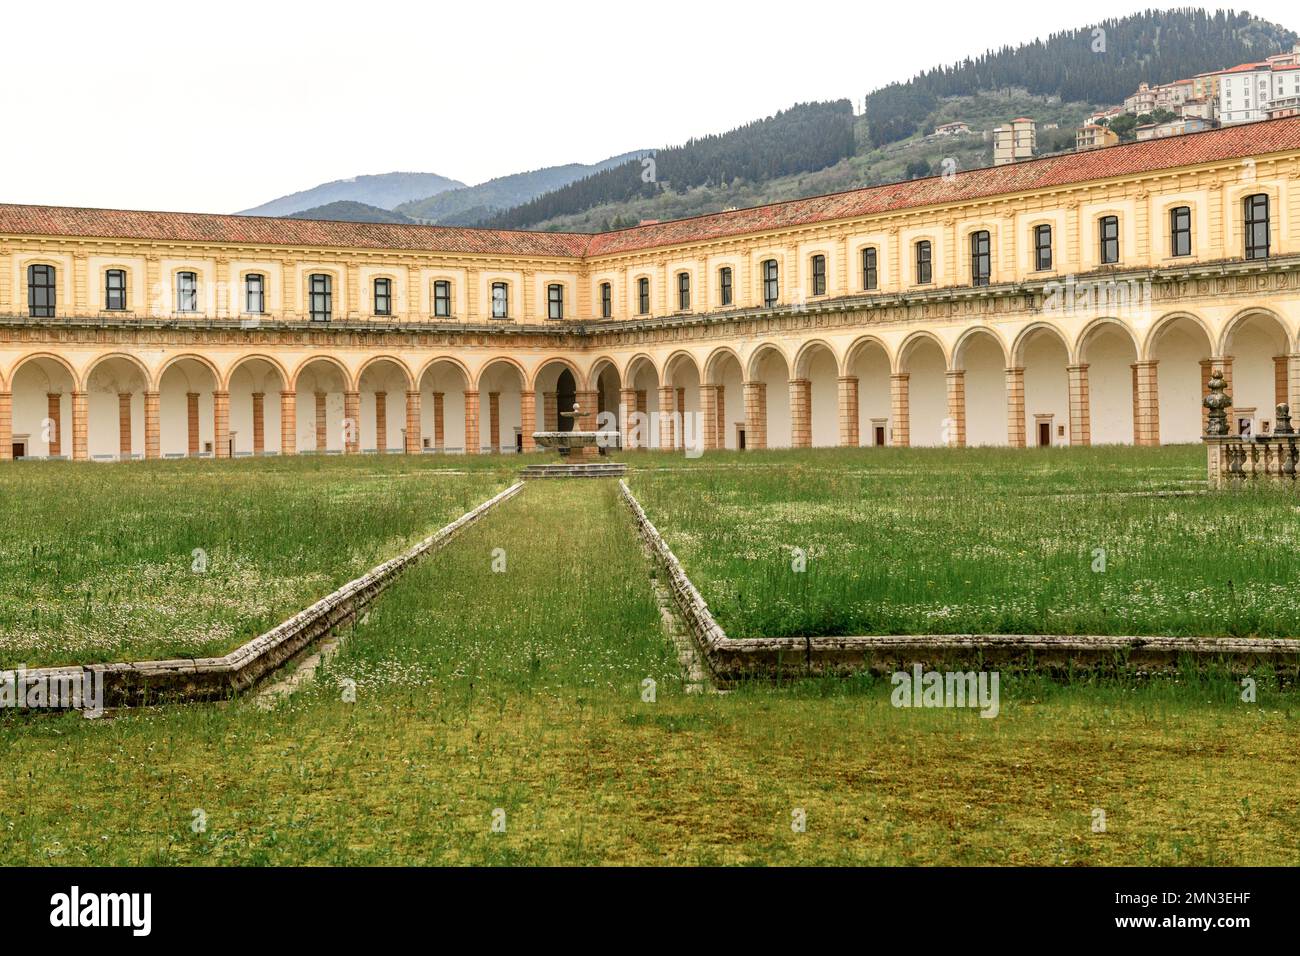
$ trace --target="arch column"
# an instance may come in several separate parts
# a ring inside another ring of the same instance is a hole
[[[251,396],[252,404],[252,425],[253,433],[252,438],[254,456],[262,455],[265,450],[265,421],[264,406],[265,392],[252,392]]]
[[[674,425],[673,409],[675,405],[675,390],[670,384],[659,387],[659,450],[667,450],[675,448]]]
[[[216,458],[226,458],[230,456],[229,437],[229,392],[224,390],[215,390],[213,394],[214,440],[214,454]]]
[[[421,428],[421,392],[417,389],[408,389],[406,393],[406,423],[404,441],[404,450],[407,455],[415,455],[420,454],[422,441]]]
[[[132,411],[131,407],[132,393],[128,392],[118,392],[119,418],[119,458],[123,460],[129,460],[132,453]]]
[[[0,391],[0,460],[12,460],[12,391]]]
[[[1067,365],[1069,401],[1069,426],[1070,430],[1069,443],[1073,446],[1087,446],[1091,444],[1090,425],[1090,401],[1088,371],[1088,364]]]
[[[1026,448],[1026,442],[1024,367],[1010,367],[1006,369],[1007,425],[1008,446],[1014,448]]]
[[[747,449],[761,450],[766,448],[766,384],[760,381],[743,383],[745,415],[745,433]]]
[[[280,390],[281,455],[296,455],[296,392],[289,390]]]
[[[1300,403],[1300,353],[1292,353],[1287,356],[1287,402],[1293,410],[1297,408],[1297,403]]]
[[[73,459],[79,461],[88,461],[88,394],[84,391],[73,390],[71,394],[73,441]]]
[[[1160,442],[1158,376],[1158,360],[1146,360],[1134,363],[1134,387],[1136,410],[1134,438],[1136,444],[1140,446],[1158,446]]]
[[[465,432],[465,454],[479,454],[481,440],[479,426],[479,391],[466,389],[463,394],[464,398]]]
[[[950,447],[966,448],[966,421],[965,370],[946,370],[947,402],[949,422],[946,444]]]
[[[859,399],[859,379],[855,376],[840,376],[837,380],[839,433],[838,434],[838,444],[842,447],[858,447],[860,442]]]
[[[433,392],[434,404],[434,438],[435,450],[440,452],[445,449],[445,420],[444,416],[445,402],[445,392]],[[465,442],[468,444],[468,434]]]
[[[544,407],[543,411],[544,425],[544,430],[553,432],[558,430],[558,407],[557,392],[553,391],[544,391]]]
[[[521,447],[522,453],[531,453],[536,451],[536,444],[532,434],[536,431],[536,390],[521,390],[520,395]]]
[[[811,381],[805,378],[791,378],[788,382],[791,420],[791,448],[810,448],[812,443],[811,438]]]
[[[622,449],[626,450],[632,445],[631,438],[632,433],[630,420],[632,415],[637,410],[637,392],[631,388],[622,388],[619,393],[620,407],[619,413],[620,429],[620,444]]]
[[[48,442],[48,455],[53,457],[62,455],[63,435],[63,425],[61,412],[62,406],[61,395],[57,393],[47,393],[47,418],[50,423],[50,438]]]
[[[146,459],[151,460],[159,459],[161,455],[161,396],[159,391],[145,390],[144,395],[145,453]]]
[[[358,454],[360,449],[360,430],[359,426],[360,412],[360,391],[344,391],[344,454]]]
[[[891,395],[891,408],[893,420],[892,443],[895,447],[908,447],[910,443],[910,418],[909,373],[892,373],[890,377]]]
[[[703,442],[703,450],[715,450],[718,446],[717,441],[718,429],[717,425],[718,417],[717,390],[719,386],[702,383],[699,387],[699,402],[702,416]]]
[[[489,438],[488,445],[490,453],[499,453],[501,448],[500,435],[500,394],[497,390],[488,393],[489,401],[488,415],[489,419]]]
[[[376,452],[384,455],[387,451],[387,410],[386,403],[387,393],[383,391],[375,391],[375,414]]]

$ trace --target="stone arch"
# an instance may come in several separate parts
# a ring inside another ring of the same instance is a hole
[[[746,366],[746,381],[754,380],[756,370],[761,362],[767,360],[768,355],[773,353],[779,357],[787,372],[793,367],[789,357],[781,346],[773,342],[764,342],[757,345],[750,353]]]
[[[684,448],[687,441],[696,442],[702,434],[702,422],[703,418],[700,402],[701,370],[695,355],[685,350],[678,350],[670,355],[664,364],[661,382],[660,411],[661,430],[660,447]],[[665,405],[664,394],[670,394],[670,399]]]
[[[895,374],[907,376],[905,386],[907,398],[908,421],[907,425],[908,445],[926,447],[956,443],[957,427],[950,414],[946,373],[950,366],[950,358],[941,340],[929,331],[920,330],[911,334],[900,344]]]
[[[1018,370],[1023,393],[1023,405],[1013,412],[1008,408],[1009,424],[1009,440],[1018,445],[1023,443],[1031,447],[1039,447],[1070,443],[1085,443],[1085,435],[1071,433],[1069,386],[1069,367],[1072,363],[1070,342],[1057,326],[1048,322],[1034,322],[1022,329],[1014,341],[1011,350],[1012,367]]]
[[[841,374],[846,375],[854,374],[851,370],[862,355],[864,350],[878,348],[885,356],[892,371],[895,361],[895,354],[884,340],[875,335],[868,334],[857,337],[845,352],[842,365]]]
[[[289,375],[281,362],[266,354],[254,353],[238,357],[228,368],[225,388],[229,395],[229,423],[232,447],[236,456],[284,453],[285,394],[288,390]]]
[[[1233,404],[1229,411],[1230,431],[1237,434],[1244,419],[1253,420],[1256,431],[1262,430],[1264,423],[1272,424],[1277,404],[1288,402],[1289,384],[1288,355],[1292,350],[1292,337],[1285,323],[1277,313],[1265,308],[1248,308],[1236,313],[1225,326],[1214,362],[1224,370]]]
[[[281,360],[267,353],[256,352],[242,355],[233,360],[228,367],[223,382],[223,388],[229,390],[234,376],[246,363],[253,361],[261,361],[272,367],[279,375],[282,388],[287,388],[292,378]]]
[[[34,352],[21,357],[13,365],[6,383],[11,395],[11,440],[21,454],[28,457],[71,457],[73,453],[72,393],[81,389],[80,379],[71,364],[61,356],[45,352]]]
[[[471,440],[478,438],[478,449],[492,453],[523,450],[524,430],[524,403],[529,400],[524,386],[528,380],[518,363],[505,356],[498,356],[489,361],[480,369],[477,383],[478,433],[474,433],[472,398],[467,410],[466,430]],[[531,398],[535,415],[537,398],[534,393]]]
[[[1161,316],[1152,326],[1141,343],[1140,356],[1142,360],[1153,359],[1156,346],[1159,339],[1170,326],[1183,322],[1191,323],[1198,327],[1210,344],[1211,350],[1215,348],[1218,338],[1205,320],[1195,313],[1183,311],[1174,311]]]
[[[405,389],[411,389],[415,380],[410,368],[401,358],[388,354],[382,354],[367,358],[358,369],[355,378],[356,385],[359,391],[362,380],[367,371],[379,363],[388,363],[400,370],[404,379]]]
[[[466,387],[475,380],[475,376],[470,373],[468,367],[458,358],[448,355],[439,355],[426,360],[415,375],[416,387],[420,387],[428,373],[439,363],[445,363],[455,367],[460,373]]]
[[[1007,413],[1006,370],[1008,363],[1006,345],[997,333],[985,326],[975,326],[964,332],[954,344],[952,358],[954,378],[960,383],[965,444],[970,446],[1007,445]]]
[[[855,382],[857,391],[857,445],[862,446],[884,447],[894,443],[893,431],[894,427],[891,396],[891,379],[894,357],[886,342],[875,335],[864,335],[855,340],[845,354],[842,375]]]
[[[521,366],[519,366],[525,382],[530,382],[529,388],[534,391],[540,390],[543,377],[553,366],[558,365],[567,369],[573,376],[576,388],[580,392],[586,388],[586,378],[575,362],[565,356],[552,356],[544,358],[535,366],[531,377],[524,373]],[[508,360],[517,365],[513,360],[502,358],[493,358],[494,361]]]
[[[632,391],[634,406],[628,410],[639,414],[630,420],[634,427],[629,428],[626,435],[627,447],[646,449],[658,447],[659,439],[657,420],[659,406],[660,368],[650,355],[642,353],[633,357],[627,364],[622,380],[624,388]]]
[[[1100,333],[1107,331],[1115,331],[1127,339],[1136,360],[1140,355],[1141,343],[1129,324],[1115,317],[1103,316],[1092,319],[1085,325],[1076,338],[1071,352],[1074,363],[1082,363],[1087,361],[1087,349]]]
[[[637,353],[628,360],[620,371],[620,378],[625,382],[633,382],[641,372],[644,366],[648,366],[658,380],[661,371],[658,365],[649,353]]]
[[[808,340],[802,343],[796,352],[791,364],[794,376],[805,379],[808,375],[808,364],[812,355],[819,350],[824,350],[829,353],[836,363],[837,371],[840,366],[840,357],[833,346],[825,340],[820,338]]]
[[[747,392],[755,385],[762,385],[762,408],[765,413],[765,428],[760,432],[749,420],[750,407],[748,401],[746,408],[747,433],[763,434],[766,448],[787,448],[792,446],[795,435],[791,414],[790,392],[791,366],[785,351],[774,343],[766,342],[755,348],[749,358],[746,386]]]
[[[462,452],[466,447],[465,393],[476,380],[460,360],[450,356],[440,356],[429,360],[420,370],[417,386],[421,395],[421,434],[417,443],[421,450],[438,453],[457,450]]]
[[[1086,368],[1088,399],[1088,429],[1090,444],[1104,444],[1136,443],[1141,440],[1139,419],[1137,375],[1140,343],[1128,324],[1110,317],[1100,317],[1089,322],[1081,331],[1076,341],[1074,366]]]
[[[171,368],[184,361],[192,361],[205,368],[211,375],[214,387],[220,389],[225,382],[215,363],[210,359],[198,353],[182,353],[170,357],[157,369],[153,382],[153,389],[161,391],[163,377]]]
[[[221,390],[222,379],[213,363],[201,355],[183,354],[171,358],[158,369],[155,389],[159,394],[159,450],[164,457],[204,456],[216,454],[216,391]]]
[[[296,446],[300,452],[339,453],[357,449],[359,445],[358,423],[359,410],[349,408],[349,393],[356,391],[350,372],[341,361],[327,354],[317,354],[307,358],[294,369],[290,389],[296,395]]]
[[[342,377],[344,391],[355,390],[355,383],[351,372],[341,360],[334,356],[324,353],[317,353],[302,360],[293,370],[290,377],[289,387],[294,390],[298,389],[301,376],[306,369],[313,364],[321,362],[326,363],[334,367]]]
[[[1150,362],[1156,379],[1157,408],[1159,417],[1157,437],[1160,444],[1197,442],[1204,431],[1207,413],[1200,403],[1207,391],[1215,339],[1206,323],[1197,315],[1186,312],[1174,312],[1162,317],[1149,332],[1143,344],[1143,361]]]
[[[951,367],[956,371],[964,368],[965,353],[973,341],[990,340],[995,344],[1002,357],[1004,368],[1009,365],[1009,352],[1002,336],[988,326],[978,325],[969,328],[962,332],[953,346],[951,358]]]
[[[740,433],[745,429],[744,364],[736,350],[728,346],[719,346],[708,355],[703,366],[705,382],[713,387],[715,438],[711,444],[720,449],[740,449]]]
[[[951,357],[947,348],[941,339],[935,334],[927,330],[916,330],[908,335],[900,344],[896,356],[896,363],[895,372],[904,372],[909,352],[921,346],[922,342],[929,341],[936,347],[943,358],[945,369],[951,367]]]
[[[831,345],[824,340],[816,339],[803,343],[794,358],[795,378],[799,384],[792,386],[792,400],[806,406],[806,428],[806,434],[794,436],[797,445],[806,442],[807,447],[834,447],[839,442],[838,377],[840,358]]]
[[[88,365],[84,373],[87,449],[90,459],[103,459],[145,457],[145,393],[151,381],[150,372],[139,359],[126,353],[110,353],[98,357]]]
[[[1066,355],[1067,365],[1072,357],[1072,345],[1066,333],[1051,322],[1039,321],[1030,324],[1023,328],[1016,336],[1009,351],[1010,362],[1013,367],[1023,366],[1025,361],[1025,347],[1030,340],[1040,336],[1045,333],[1054,337],[1060,344]]]
[[[1227,356],[1234,335],[1241,327],[1252,321],[1275,325],[1285,339],[1288,351],[1293,348],[1294,337],[1281,316],[1273,310],[1262,307],[1252,306],[1238,311],[1225,324],[1222,332],[1216,343],[1216,357]]]
[[[407,393],[413,389],[411,372],[406,363],[391,355],[380,355],[369,358],[357,371],[357,403],[359,418],[357,429],[361,450],[379,453],[402,452],[405,447],[405,432],[407,425]]]
[[[601,356],[593,362],[587,374],[592,389],[597,395],[597,418],[597,429],[621,431],[621,425],[623,420],[621,410],[623,381],[618,364],[609,356]]]

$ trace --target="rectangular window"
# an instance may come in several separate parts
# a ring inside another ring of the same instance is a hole
[[[731,267],[724,267],[720,269],[719,277],[720,281],[720,301],[722,306],[728,306],[732,305],[733,299],[733,273]]]
[[[451,284],[449,280],[438,280],[434,282],[433,293],[434,317],[448,317],[452,316],[451,303]]]
[[[642,315],[649,315],[650,307],[650,299],[649,278],[638,278],[637,284],[638,292],[638,313]]]
[[[492,286],[492,318],[497,319],[507,319],[509,314],[508,291],[508,285],[504,282],[494,282]]]
[[[816,296],[821,296],[826,294],[827,283],[826,264],[825,256],[820,254],[812,257],[812,284],[811,295]]]
[[[681,311],[686,311],[690,309],[691,302],[690,273],[683,272],[678,274],[677,278],[678,290],[678,309]]]
[[[932,249],[930,240],[921,240],[916,243],[915,250],[915,271],[917,284],[929,284],[932,280]]]
[[[972,285],[983,286],[990,284],[991,272],[991,250],[990,235],[987,231],[981,230],[971,234],[970,240]]]
[[[769,259],[762,262],[763,290],[764,306],[770,308],[775,306],[779,298],[779,274],[776,260]]]
[[[192,313],[197,312],[197,274],[193,272],[179,272],[176,276],[176,311],[182,313]]]
[[[1101,264],[1113,264],[1119,262],[1119,231],[1118,218],[1114,216],[1105,216],[1099,222],[1100,258]]]
[[[1170,210],[1171,255],[1177,257],[1191,255],[1191,226],[1190,207],[1180,206]]]
[[[549,319],[554,320],[562,320],[564,316],[563,293],[563,286],[559,284],[550,284],[547,288],[548,314]]]
[[[126,274],[124,270],[113,269],[106,272],[105,277],[105,311],[126,311]]]
[[[862,287],[865,292],[878,289],[878,254],[876,248],[870,247],[862,249]]]
[[[388,316],[392,314],[391,280],[386,278],[379,278],[374,280],[374,315],[379,316]]]
[[[1260,259],[1269,257],[1270,246],[1269,225],[1269,197],[1265,194],[1254,194],[1244,199],[1245,248],[1245,259]]]
[[[28,268],[29,313],[31,317],[54,317],[56,308],[55,268],[47,265],[33,265]]]
[[[329,322],[332,317],[332,276],[325,274],[312,274],[309,278],[309,295],[310,315],[311,321],[322,322]]]
[[[612,317],[612,287],[610,283],[602,283],[600,286],[601,318],[608,319]]]
[[[1035,227],[1034,232],[1035,254],[1035,270],[1040,271],[1051,270],[1053,261],[1052,246],[1052,231],[1050,225],[1043,224]]]
[[[265,280],[262,274],[248,274],[245,278],[245,313],[250,314],[263,314],[265,310]]]

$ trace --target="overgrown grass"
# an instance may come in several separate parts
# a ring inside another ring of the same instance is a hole
[[[1237,685],[1198,677],[1143,686],[1110,682],[1061,686],[1033,679],[1006,680],[996,720],[965,710],[899,710],[889,705],[889,682],[868,679],[748,686],[727,695],[684,695],[645,580],[650,571],[612,482],[535,483],[388,590],[315,683],[267,713],[247,701],[124,713],[107,720],[0,714],[0,822],[8,862],[79,864],[587,864],[591,863],[1300,864],[1294,782],[1300,772],[1297,698],[1263,683],[1257,703],[1246,704]],[[743,474],[757,474],[781,456],[752,455]],[[657,702],[642,701],[641,681],[657,679]],[[790,828],[796,808],[807,812],[806,833]],[[1092,832],[1096,809],[1106,812],[1106,832]],[[505,811],[505,833],[491,828],[496,809]],[[356,681],[355,703],[342,699],[347,680]],[[492,570],[501,548],[506,571]]]
[[[731,637],[964,632],[1080,634],[1295,636],[1298,582],[1300,578],[1300,500],[1292,488],[1267,487],[1236,493],[1205,493],[1204,452],[1196,447],[1100,448],[1037,450],[874,449],[770,453],[747,460],[723,453],[694,460],[637,455],[630,484]],[[794,570],[799,554],[806,555],[806,571]]]
[[[443,525],[504,486],[517,463],[499,458],[408,458],[400,456],[274,458],[220,462],[194,460],[113,464],[17,462],[0,469],[0,513],[5,533],[0,536],[0,667],[222,654]]]

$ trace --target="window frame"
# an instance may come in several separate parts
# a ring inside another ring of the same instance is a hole
[[[1053,270],[1054,252],[1053,248],[1052,225],[1048,223],[1041,223],[1034,226],[1034,271],[1041,272]]]
[[[644,276],[637,278],[638,315],[650,315],[650,283],[649,278]]]
[[[392,280],[387,277],[376,277],[372,283],[372,303],[374,315],[387,317],[393,315],[392,306],[393,295],[392,288]]]
[[[179,314],[198,314],[198,272],[190,270],[180,270],[175,273],[174,287],[175,291],[175,312]],[[184,287],[188,281],[189,288]]]
[[[1268,193],[1256,193],[1243,197],[1243,248],[1244,258],[1248,260],[1268,259],[1271,251],[1271,203]],[[1262,219],[1254,216],[1254,211],[1262,207]],[[1262,228],[1263,245],[1256,241]]]
[[[773,308],[779,303],[780,295],[779,264],[775,258],[768,258],[761,261],[761,276],[764,308]]]
[[[602,282],[599,286],[601,317],[603,319],[608,319],[612,318],[612,283],[608,282]]]
[[[564,286],[560,283],[548,283],[547,288],[547,309],[548,319],[554,321],[560,321],[564,319]]]
[[[810,262],[811,294],[814,297],[827,295],[827,274],[826,257],[823,253],[813,254]]]
[[[450,280],[444,279],[438,279],[433,282],[433,317],[438,318],[450,318],[452,314],[452,285]]]
[[[57,308],[57,268],[47,263],[31,263],[27,269],[29,318],[51,318],[55,316]],[[44,281],[37,283],[38,274]]]
[[[969,234],[969,240],[971,271],[971,285],[979,287],[991,285],[991,268],[992,264],[991,237],[989,230],[976,230]]]
[[[308,277],[308,298],[310,321],[326,323],[332,321],[333,291],[333,276],[329,273],[311,273]]]
[[[677,283],[678,311],[686,312],[690,310],[691,306],[691,274],[687,271],[681,271],[676,275]]]
[[[490,287],[491,316],[494,320],[509,321],[509,283],[505,281],[493,281]]]
[[[917,239],[914,244],[914,255],[915,285],[927,285],[933,283],[933,248],[932,241],[928,239]]]
[[[861,249],[862,272],[862,291],[874,291],[879,288],[878,265],[878,249],[874,246],[868,246]]]
[[[731,266],[722,266],[719,270],[719,297],[720,305],[724,307],[733,305],[734,299],[734,274]]]
[[[1120,263],[1120,253],[1119,217],[1113,214],[1099,217],[1098,222],[1098,246],[1099,265],[1112,265]],[[1113,229],[1113,235],[1107,236],[1108,229]]]
[[[119,268],[111,268],[104,271],[104,311],[115,312],[122,312],[127,311],[127,285],[126,270]],[[115,278],[121,283],[115,288],[113,284]],[[115,294],[117,298],[117,304],[113,303]]]
[[[1192,231],[1191,206],[1182,205],[1169,208],[1170,257],[1186,257],[1192,255]],[[1185,245],[1180,246],[1180,238],[1184,241]],[[1184,222],[1180,225],[1180,217]]]
[[[244,288],[244,313],[250,315],[261,315],[266,313],[265,303],[266,287],[266,278],[264,274],[256,272],[245,273],[243,278]]]

